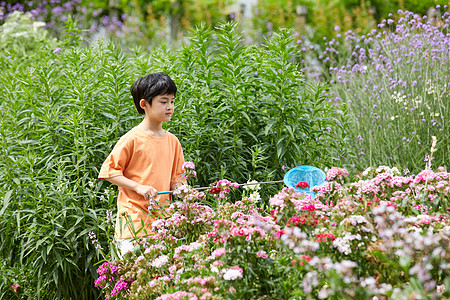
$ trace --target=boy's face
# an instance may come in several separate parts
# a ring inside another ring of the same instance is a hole
[[[168,94],[166,95],[158,95],[153,97],[151,105],[143,99],[144,103],[141,102],[141,106],[144,110],[146,115],[153,121],[160,122],[169,122],[174,112],[174,108],[175,96],[172,94]]]

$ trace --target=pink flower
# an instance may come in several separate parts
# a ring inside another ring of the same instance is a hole
[[[226,252],[225,248],[220,248],[218,249],[217,249],[212,252],[212,256],[216,257],[217,258],[225,254]]]
[[[326,181],[332,181],[341,179],[341,178],[349,175],[347,170],[342,168],[333,167],[327,172]]]
[[[101,275],[99,278],[94,281],[94,283],[95,287],[101,286],[100,287],[100,288],[104,288],[105,287],[106,279],[107,279],[106,275]]]
[[[167,255],[162,255],[158,257],[150,264],[154,267],[159,268],[166,264],[168,262],[169,258]]]
[[[129,287],[129,283],[125,282],[127,281],[120,280],[118,281],[117,281],[112,291],[111,292],[111,296],[117,295],[121,290],[127,290]]]
[[[12,288],[14,292],[17,293],[18,286],[19,288],[20,286],[16,283],[15,283],[11,286],[11,290]]]
[[[233,280],[238,279],[243,277],[242,274],[242,269],[240,270],[231,268],[227,270],[223,276],[223,279],[228,280]]]
[[[312,203],[307,205],[306,205],[302,207],[302,210],[311,211],[311,212],[315,211],[315,207],[314,203]]]
[[[258,251],[256,254],[257,256],[263,258],[267,258],[268,256],[266,252],[264,251]]]
[[[190,161],[185,161],[187,162],[184,162],[182,166],[182,170],[184,170],[188,169],[193,170],[195,169],[195,165],[194,163]]]
[[[164,294],[157,298],[155,299],[158,300],[165,300],[174,299],[172,300],[181,299],[198,299],[198,297],[194,294],[190,292],[182,291],[178,291],[171,294]]]

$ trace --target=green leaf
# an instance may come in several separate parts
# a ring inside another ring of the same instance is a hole
[[[7,208],[8,208],[10,202],[10,198],[13,191],[14,190],[11,190],[6,192],[4,197],[3,198],[3,206],[1,210],[0,211],[0,216],[2,216]]]

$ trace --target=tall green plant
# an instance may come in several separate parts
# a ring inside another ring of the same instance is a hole
[[[1,65],[4,71],[0,77],[3,100],[0,105],[1,175],[0,199],[2,199],[0,225],[3,229],[0,234],[0,254],[11,268],[32,269],[23,273],[30,277],[29,284],[33,284],[20,290],[21,294],[30,298],[93,299],[98,294],[90,285],[95,272],[94,263],[102,258],[102,251],[93,247],[89,237],[90,231],[108,240],[111,223],[106,222],[106,210],[114,208],[113,195],[105,197],[101,182],[93,182],[99,165],[107,151],[107,146],[100,148],[97,144],[108,145],[109,137],[103,124],[105,112],[92,95],[97,95],[104,91],[92,77],[95,73],[99,74],[101,68],[106,69],[104,77],[116,78],[125,75],[111,68],[119,58],[111,48],[93,49],[80,47],[76,39],[72,42],[68,40],[57,48],[51,43],[44,42],[32,52],[17,51],[14,47],[0,55]],[[1,287],[2,293],[9,289],[7,284]],[[7,273],[5,282],[12,281]],[[102,58],[103,64],[97,64]],[[115,88],[121,86],[109,84]],[[114,98],[108,94],[106,98]]]
[[[111,211],[115,209],[115,193],[113,188],[96,178],[100,166],[120,136],[139,123],[141,117],[136,113],[129,91],[130,84],[138,77],[151,72],[164,71],[174,78],[179,88],[176,114],[166,127],[180,138],[187,158],[195,161],[202,186],[225,176],[236,181],[281,179],[283,175],[282,165],[313,164],[324,168],[339,161],[339,123],[335,117],[334,109],[327,104],[324,85],[306,85],[294,61],[297,56],[290,31],[280,31],[261,48],[244,44],[236,24],[223,24],[214,31],[204,27],[194,30],[189,44],[175,52],[162,47],[149,53],[139,48],[126,52],[113,44],[100,42],[89,46],[83,46],[74,26],[69,23],[65,31],[65,38],[57,45],[45,41],[33,52],[10,50],[0,53],[0,92],[3,98],[0,107],[0,225],[0,255],[9,270],[32,268],[22,274],[34,287],[21,289],[23,297],[71,299],[92,299],[98,295],[91,284],[95,275],[94,263],[106,256],[108,244],[97,241],[110,241],[112,237]],[[6,292],[15,279],[7,272],[0,292]]]
[[[237,181],[245,181],[249,179],[266,180],[282,179],[284,173],[282,169],[283,165],[290,167],[303,164],[310,164],[322,167],[328,166],[340,158],[336,151],[339,146],[338,129],[339,122],[336,118],[335,110],[327,104],[326,85],[307,85],[295,62],[298,55],[293,40],[292,30],[282,30],[266,41],[264,48],[245,44],[236,24],[228,23],[220,26],[213,32],[206,28],[199,28],[194,32],[189,45],[178,52],[175,61],[166,67],[177,70],[174,77],[180,85],[178,111],[175,117],[168,125],[179,137],[185,147],[185,154],[196,163],[201,184],[206,184],[225,176]]]

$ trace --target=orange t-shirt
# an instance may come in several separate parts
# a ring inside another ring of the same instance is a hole
[[[168,191],[172,183],[182,182],[182,176],[183,172],[182,167],[184,160],[182,148],[180,143],[174,135],[168,132],[162,137],[155,137],[136,127],[134,127],[119,140],[110,154],[102,165],[98,178],[103,179],[109,178],[121,175],[140,184],[153,186],[158,191]],[[137,231],[142,228],[141,223],[143,221],[145,228],[138,233],[137,236],[143,236],[151,232],[151,222],[158,218],[159,212],[155,211],[148,213],[149,205],[148,201],[142,196],[133,191],[120,187],[117,201],[118,209],[115,232],[117,238],[131,238],[133,235],[126,225],[126,221],[121,215],[126,212],[132,219],[135,231]],[[160,207],[164,206],[170,198],[170,194],[167,194],[156,197]]]

